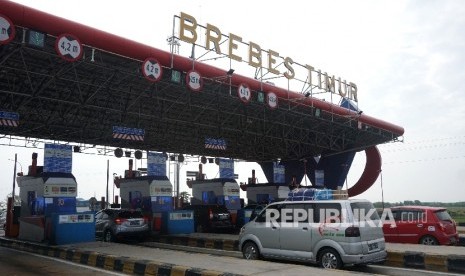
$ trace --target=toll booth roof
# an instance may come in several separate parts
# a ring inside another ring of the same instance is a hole
[[[258,183],[254,184],[246,184],[246,186],[254,187],[257,186],[286,186],[289,184],[285,183]]]
[[[41,172],[35,176],[27,175],[26,177],[32,177],[42,178],[44,183],[50,178],[72,178],[76,183],[76,179],[75,177],[72,173],[56,172]]]
[[[148,185],[149,184],[154,180],[165,181],[169,181],[168,177],[166,176],[159,176],[152,175],[148,176],[142,176],[131,178],[123,178],[115,180],[115,184],[117,188],[121,188],[120,187],[121,182],[130,181],[147,181]]]
[[[247,187],[269,187],[269,186],[273,187],[288,186],[288,184],[286,183],[257,183],[255,184],[241,184],[240,186],[243,191],[246,191],[247,189]]]
[[[198,184],[213,183],[219,183],[217,182],[224,184],[224,183],[229,182],[237,183],[237,181],[235,179],[231,178],[215,178],[213,179],[198,180],[188,181],[187,184],[189,188],[192,188],[192,185]]]

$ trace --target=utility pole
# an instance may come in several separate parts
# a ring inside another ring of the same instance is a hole
[[[15,153],[14,165],[13,182],[12,196],[13,200],[13,205],[14,207],[15,197],[15,184],[16,178],[17,162],[17,153]]]

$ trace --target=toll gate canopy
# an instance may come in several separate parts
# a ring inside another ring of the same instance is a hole
[[[371,146],[393,141],[404,134],[402,128],[375,118],[276,87],[267,87],[278,95],[279,105],[275,108],[271,108],[257,98],[254,87],[256,80],[250,79],[252,90],[252,99],[247,104],[240,100],[237,91],[239,84],[249,79],[239,76],[227,76],[227,71],[196,63],[197,70],[202,73],[203,90],[195,92],[186,86],[186,75],[193,63],[188,59],[53,16],[13,3],[5,1],[0,8],[0,14],[10,19],[15,29],[14,38],[0,46],[0,111],[18,113],[17,127],[7,124],[0,125],[0,133],[6,136],[30,137],[54,141],[64,141],[80,145],[100,145],[109,147],[108,152],[113,152],[112,147],[211,156],[222,156],[250,161],[297,160],[309,157],[363,149]],[[83,46],[82,55],[78,60],[71,62],[58,54],[56,48],[57,37],[68,32],[79,39]],[[162,66],[162,78],[155,82],[149,81],[141,72],[141,63],[149,56],[156,58]],[[115,139],[114,126],[143,130],[141,139]],[[222,148],[207,146],[209,139],[222,142]],[[177,71],[182,75],[172,78]]]

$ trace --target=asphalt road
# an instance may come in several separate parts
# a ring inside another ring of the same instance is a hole
[[[354,272],[358,274],[375,275],[402,276],[408,275],[411,276],[462,276],[465,274],[456,274],[449,272],[438,272],[419,269],[401,268],[376,265],[369,265],[365,266],[356,266],[346,267],[341,271],[343,276],[345,270],[347,275],[351,275],[350,272]],[[238,251],[230,251],[193,247],[150,242],[147,242],[138,244],[143,246],[164,249],[188,252],[192,253],[207,254],[219,256],[224,256],[242,259],[242,253]],[[259,262],[267,263],[266,262],[280,263],[294,268],[309,269],[313,268],[318,269],[316,265],[312,264],[304,264],[295,262],[291,262],[272,260],[264,260]],[[309,275],[307,274],[297,274],[300,275]],[[335,272],[334,275],[340,275]]]
[[[77,264],[59,259],[44,256],[21,251],[19,251],[3,247],[0,247],[0,274],[5,276],[10,275],[32,276],[49,275],[107,275],[124,275],[126,274],[112,272],[94,268]]]

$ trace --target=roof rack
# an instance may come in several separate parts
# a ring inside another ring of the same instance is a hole
[[[308,188],[297,188],[289,192],[288,196],[286,200],[289,201],[298,201],[319,200],[323,200],[344,199],[348,199],[348,194],[347,190],[337,189],[338,190],[333,190],[325,188],[317,188],[312,187]]]

